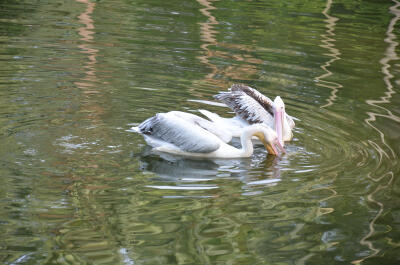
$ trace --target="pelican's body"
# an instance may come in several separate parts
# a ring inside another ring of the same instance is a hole
[[[246,124],[253,124],[262,123],[277,131],[278,135],[282,144],[285,141],[289,141],[293,138],[292,130],[295,125],[292,117],[286,114],[284,104],[282,100],[279,96],[273,101],[256,90],[247,86],[238,84],[234,84],[229,90],[228,92],[221,92],[213,97],[224,103],[236,113],[235,119],[245,123]],[[226,119],[212,115],[210,116],[204,113],[202,113],[215,122],[223,120],[225,124],[233,124],[234,127],[238,123],[231,119]]]
[[[171,111],[167,113],[169,117],[170,116],[176,116],[176,118],[179,118],[194,125],[200,126],[203,129],[215,135],[220,138],[223,142],[228,143],[232,140],[233,135],[229,128],[225,128],[224,124],[216,123],[217,122],[207,120],[194,114],[180,111]]]
[[[221,127],[228,131],[232,136],[233,137],[240,137],[242,133],[244,128],[248,127],[250,124],[245,120],[238,116],[236,116],[232,118],[224,118],[215,113],[209,111],[207,110],[201,109],[198,111],[208,118],[215,124],[217,124]]]
[[[211,132],[198,124],[200,117],[192,114],[179,112],[171,112],[167,113],[160,113],[146,120],[137,127],[132,128],[137,132],[143,135],[147,143],[154,148],[155,151],[170,153],[180,155],[195,157],[222,158],[231,158],[250,157],[253,153],[253,146],[251,140],[251,136],[256,136],[263,142],[269,153],[276,155],[278,152],[275,146],[276,145],[284,151],[280,145],[275,131],[263,125],[257,124],[249,126],[243,130],[241,137],[242,148],[239,149],[227,144],[221,137]]]

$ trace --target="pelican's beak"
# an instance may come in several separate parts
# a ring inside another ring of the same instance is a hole
[[[274,120],[275,130],[277,134],[279,142],[282,148],[284,146],[283,137],[283,128],[284,124],[283,120],[285,115],[284,104],[282,100],[279,96],[277,96],[274,101],[275,106],[274,113]]]
[[[282,153],[286,153],[286,151],[283,146],[278,139],[276,142],[276,145],[281,152]]]
[[[278,156],[281,153],[286,153],[286,152],[284,148],[280,143],[278,139],[275,140],[275,141],[271,143],[272,142],[264,142],[264,144],[269,154]]]

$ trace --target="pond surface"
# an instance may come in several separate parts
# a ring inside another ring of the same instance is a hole
[[[0,264],[289,264],[400,264],[400,88],[399,32],[400,6],[399,1],[295,1],[224,1],[196,0],[186,1],[132,0],[100,1],[23,0],[0,2]],[[233,116],[229,109],[213,104],[212,95],[225,90],[233,83],[241,83],[255,87],[269,97],[279,95],[285,100],[287,113],[297,118],[293,141],[287,145],[287,154],[277,158],[269,155],[258,145],[252,158],[227,160],[194,160],[152,153],[141,136],[128,131],[130,127],[159,112],[174,110],[193,112],[205,108],[226,117]]]

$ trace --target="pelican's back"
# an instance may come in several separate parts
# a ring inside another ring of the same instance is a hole
[[[177,147],[184,152],[199,153],[207,153],[212,152],[218,149],[221,141],[216,136],[200,127],[184,120],[170,113],[159,113],[154,116],[146,120],[138,126],[140,132],[146,136],[161,140],[169,144],[171,144]]]

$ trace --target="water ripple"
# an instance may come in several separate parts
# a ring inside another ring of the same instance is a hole
[[[74,1],[25,1],[20,3],[2,2],[1,21],[0,122],[1,223],[0,262],[8,264],[28,263],[113,264],[265,264],[388,263],[397,259],[396,225],[398,198],[396,178],[399,171],[397,137],[399,128],[397,49],[398,4],[348,1],[344,4],[330,0],[319,2],[285,1],[95,1],[78,0]],[[174,110],[194,112],[203,107],[229,118],[234,114],[213,100],[212,95],[236,82],[253,86],[270,97],[282,95],[289,113],[297,118],[293,141],[287,144],[287,153],[281,157],[269,156],[263,147],[256,145],[254,156],[244,159],[197,160],[151,153],[141,136],[126,130],[156,113]]]

